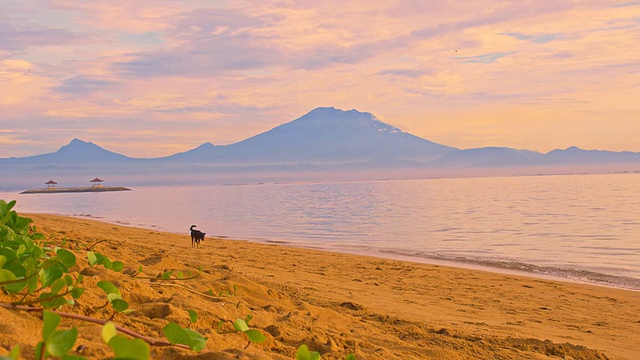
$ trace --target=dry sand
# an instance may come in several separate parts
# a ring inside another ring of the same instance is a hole
[[[297,346],[304,344],[321,353],[323,359],[343,359],[350,352],[360,359],[640,359],[640,292],[446,267],[232,240],[207,238],[199,249],[191,248],[189,236],[119,226],[83,219],[33,214],[37,230],[59,243],[66,238],[66,248],[86,247],[100,241],[95,250],[126,264],[122,274],[99,267],[90,268],[84,260],[73,269],[84,272],[87,291],[74,306],[61,309],[103,319],[111,316],[108,310],[96,308],[104,304],[104,292],[94,286],[98,280],[106,279],[116,283],[135,311],[129,315],[116,315],[115,320],[118,324],[151,337],[162,338],[162,328],[169,320],[188,325],[188,309],[196,310],[200,318],[193,327],[208,337],[206,349],[198,353],[173,347],[152,347],[152,358],[160,359],[294,359]],[[33,348],[42,332],[39,316],[0,308],[0,355],[8,353],[3,347],[20,343],[25,358],[33,358]],[[87,346],[81,353],[90,358],[108,358],[112,353],[100,340],[100,326],[80,321],[64,319],[63,325],[79,327],[81,337],[77,343]],[[244,348],[247,342],[242,333],[218,333],[219,320],[243,318],[248,314],[254,315],[250,325],[266,334],[267,341]],[[184,271],[202,268],[202,274],[193,280],[161,285],[146,279],[130,277],[141,264],[146,276],[156,276],[168,269]],[[238,288],[235,296],[221,298],[200,296],[211,289],[214,294],[234,289]],[[0,294],[0,302],[8,301],[7,296]],[[84,250],[75,253],[85,259]]]

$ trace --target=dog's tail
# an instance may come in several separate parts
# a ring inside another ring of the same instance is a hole
[[[190,228],[191,232],[197,225],[192,225]]]

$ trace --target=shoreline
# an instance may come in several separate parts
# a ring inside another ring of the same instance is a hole
[[[640,292],[640,279],[631,277],[611,275],[587,270],[558,268],[541,266],[522,262],[473,259],[458,257],[449,258],[437,256],[419,255],[410,255],[395,251],[374,248],[365,250],[361,249],[351,250],[344,247],[330,246],[321,246],[304,242],[298,242],[287,240],[272,240],[265,238],[245,238],[222,235],[209,234],[208,237],[230,239],[259,244],[267,244],[321,251],[339,254],[346,254],[358,256],[367,256],[385,260],[396,260],[420,264],[444,266],[470,270],[477,270],[506,275],[513,275],[548,280],[597,286],[605,288],[619,289]],[[187,233],[170,231],[153,225],[135,224],[118,220],[109,220],[105,218],[88,214],[74,214],[44,213],[43,215],[50,215],[86,219],[122,226],[158,231],[179,235],[183,235]]]
[[[344,359],[346,353],[354,352],[357,359],[414,359],[423,358],[446,359],[541,359],[555,356],[585,359],[640,359],[640,294],[635,291],[490,272],[293,247],[276,244],[207,237],[199,249],[191,248],[189,236],[108,223],[92,219],[40,214],[22,214],[34,220],[34,225],[50,239],[83,246],[105,240],[95,250],[127,264],[125,269],[144,266],[146,275],[167,269],[203,268],[202,278],[191,286],[203,292],[213,288],[215,293],[238,286],[238,294],[223,303],[206,301],[185,293],[167,288],[160,292],[133,280],[113,278],[123,284],[123,295],[142,318],[158,322],[155,313],[166,308],[170,318],[185,319],[177,306],[197,309],[207,324],[217,323],[216,319],[242,317],[249,313],[254,316],[253,325],[269,337],[266,345],[252,345],[246,351],[255,359],[294,359],[296,346],[306,342],[312,350],[323,350],[322,359]],[[219,335],[214,330],[208,335],[207,350],[217,352],[246,345],[245,339]],[[197,358],[172,355],[157,358]]]

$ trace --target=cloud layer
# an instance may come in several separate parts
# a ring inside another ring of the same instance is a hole
[[[83,2],[64,0],[11,0],[0,3],[0,157],[23,156],[53,151],[76,136],[129,156],[154,157],[191,149],[204,142],[228,145],[298,117],[316,107],[327,106],[373,112],[380,119],[426,139],[457,147],[506,146],[544,151],[576,145],[585,148],[640,151],[640,53],[635,48],[640,41],[640,2],[559,0],[519,1],[435,1],[401,0],[379,4],[368,1],[204,1],[98,0]]]

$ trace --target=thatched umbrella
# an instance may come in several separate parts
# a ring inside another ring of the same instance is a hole
[[[95,179],[94,177],[94,179],[89,182],[91,182],[93,187],[101,186],[101,183],[105,180],[100,179],[96,177]]]

